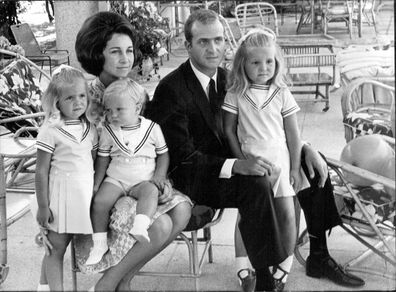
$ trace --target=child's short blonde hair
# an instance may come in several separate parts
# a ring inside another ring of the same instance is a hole
[[[51,124],[57,125],[62,123],[61,116],[58,104],[62,95],[63,90],[72,86],[78,80],[82,80],[85,85],[87,97],[87,103],[89,103],[88,90],[88,86],[83,74],[80,70],[66,65],[61,65],[54,73],[50,82],[46,90],[43,95],[42,100],[42,106],[45,113],[45,121],[49,122],[50,120]],[[85,112],[84,115],[85,118]]]
[[[276,42],[276,35],[268,30],[268,29],[257,27],[248,32],[245,36],[243,36],[239,42],[239,46],[233,60],[232,69],[228,77],[228,91],[239,94],[243,94],[248,89],[250,82],[244,68],[247,60],[247,49],[253,47],[275,47],[275,70],[274,75],[270,82],[280,87],[284,87],[288,84],[284,69],[284,60],[280,49]]]
[[[124,78],[113,82],[105,89],[103,97],[103,103],[110,100],[116,96],[121,97],[127,98],[131,98],[135,102],[137,106],[141,106],[143,108],[145,104],[148,99],[148,94],[146,90],[134,80],[128,78]]]

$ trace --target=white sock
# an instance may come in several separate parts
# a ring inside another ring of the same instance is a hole
[[[48,284],[38,284],[37,289],[37,291],[50,291],[50,288]]]
[[[143,214],[137,214],[135,217],[133,224],[133,227],[137,227],[140,228],[147,230],[149,227],[151,220],[147,215]]]
[[[107,232],[97,232],[92,234],[92,238],[94,247],[99,247],[99,246],[103,247],[107,247]]]
[[[290,272],[292,266],[293,260],[293,255],[288,256],[283,262],[279,264],[279,267],[288,272]],[[285,274],[282,270],[278,269],[273,276],[275,279],[279,279]],[[288,275],[287,273],[282,280],[283,283],[285,283],[287,279]],[[272,265],[270,268],[271,274],[273,270],[273,269]]]
[[[236,273],[237,275],[239,271],[245,269],[253,269],[249,260],[247,256],[242,256],[244,257],[236,257],[235,259],[235,263]],[[245,277],[248,275],[248,271],[245,270],[241,272],[240,275],[243,279]]]

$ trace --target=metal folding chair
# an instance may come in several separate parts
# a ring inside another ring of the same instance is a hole
[[[52,75],[52,70],[53,68],[62,64],[66,64],[70,65],[69,52],[66,50],[50,49],[42,50],[30,27],[27,23],[12,25],[11,28],[13,34],[16,41],[25,51],[25,56],[29,59],[35,63],[41,64],[41,69],[45,64],[49,66],[50,71],[50,75]],[[41,73],[40,78],[41,80]]]

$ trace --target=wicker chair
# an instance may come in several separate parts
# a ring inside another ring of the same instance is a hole
[[[312,47],[307,46],[303,47],[292,47],[283,49],[284,56],[287,69],[287,74],[293,84],[292,92],[296,94],[315,94],[315,102],[326,102],[323,111],[327,111],[329,108],[330,90],[330,86],[334,85],[335,81],[336,67],[336,63],[335,54],[331,53],[321,53],[319,47]],[[315,87],[312,89],[296,90],[296,87]],[[325,89],[325,93],[321,92],[319,88],[323,86]],[[312,99],[299,99],[299,101],[312,101]]]
[[[0,264],[0,284],[6,280],[9,269],[7,262],[7,227],[23,217],[30,210],[30,197],[35,191],[32,182],[31,174],[34,173],[35,157],[36,150],[32,136],[40,122],[40,118],[43,114],[37,102],[42,92],[35,80],[32,69],[35,69],[49,79],[49,76],[27,58],[8,50],[0,49],[0,54],[10,56],[16,59],[0,71],[0,112],[0,125],[9,131],[0,137],[0,226],[1,242],[0,247],[1,251]],[[11,200],[8,200],[6,205],[6,198],[10,193],[14,193]],[[27,137],[19,137],[27,133]]]
[[[391,109],[395,102],[395,90],[394,86],[390,86],[374,79],[366,78],[358,78],[351,82],[343,93],[341,101],[344,127],[345,131],[345,135],[346,143],[358,136],[369,134],[379,134],[392,137],[396,134],[392,132]]]
[[[328,34],[328,26],[330,22],[338,21],[342,21],[346,23],[349,33],[351,39],[352,37],[352,31],[353,13],[353,9],[352,4],[348,1],[341,1],[329,0],[322,6],[322,23],[324,34]]]
[[[253,2],[251,3],[244,3],[240,4],[235,7],[235,15],[237,22],[242,34],[244,34],[250,29],[255,27],[259,25],[270,28],[279,36],[277,13],[275,8],[272,4],[265,2]]]

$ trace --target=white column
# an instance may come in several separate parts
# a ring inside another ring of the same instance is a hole
[[[86,18],[98,12],[99,8],[104,9],[105,5],[107,5],[107,1],[54,1],[56,37],[56,45],[57,49],[67,49],[71,55],[70,60],[71,66],[81,68],[75,54],[75,42],[77,34]]]

